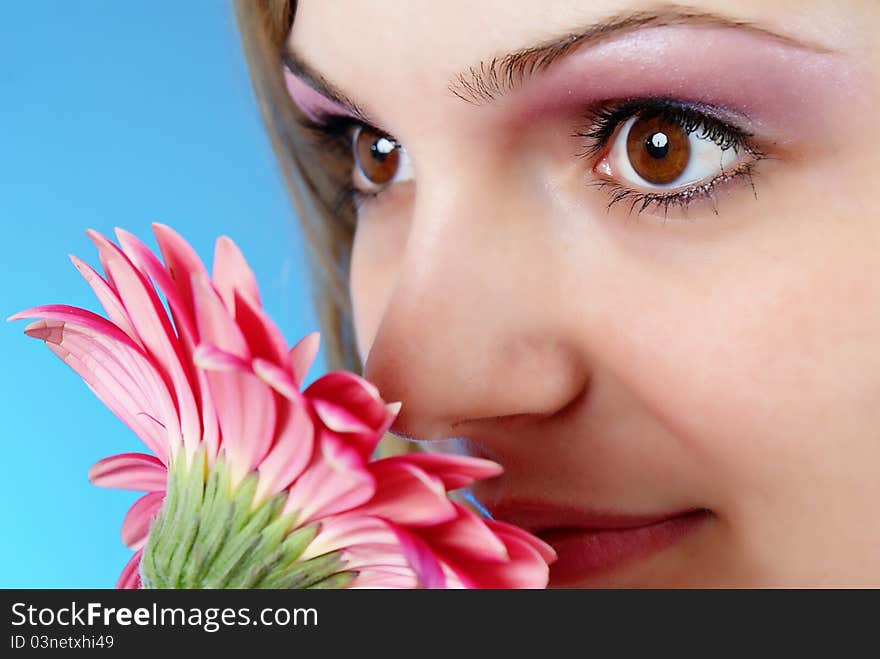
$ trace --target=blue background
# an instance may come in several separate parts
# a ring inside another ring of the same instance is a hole
[[[224,233],[236,241],[254,268],[267,309],[291,344],[318,326],[309,298],[302,246],[292,209],[262,126],[242,56],[231,3],[224,0],[172,0],[144,2],[55,0],[51,2],[0,2],[0,221],[0,317],[42,303],[63,303],[101,310],[90,290],[67,259],[72,252],[99,269],[95,250],[83,231],[91,227],[108,235],[119,225],[156,247],[149,224],[156,220],[173,226],[210,263],[215,238]],[[120,541],[120,526],[127,508],[140,494],[93,487],[87,480],[87,469],[98,459],[118,452],[143,450],[138,440],[43,343],[23,336],[25,322],[0,323],[3,476],[0,480],[0,587],[112,587],[131,553]],[[325,371],[323,350],[306,382]]]

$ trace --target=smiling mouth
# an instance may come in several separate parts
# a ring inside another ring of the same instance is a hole
[[[608,573],[624,565],[648,558],[688,537],[702,527],[713,515],[709,509],[695,508],[659,514],[641,515],[587,511],[538,502],[505,502],[489,508],[495,518],[523,527],[553,547],[559,557],[550,567],[550,587],[566,587]]]

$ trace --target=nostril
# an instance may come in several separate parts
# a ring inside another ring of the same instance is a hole
[[[451,422],[449,426],[450,429],[457,429],[464,434],[468,434],[468,430],[484,426],[490,426],[494,429],[511,431],[526,426],[535,425],[559,420],[571,415],[586,399],[588,392],[589,386],[586,382],[576,394],[559,407],[547,412],[531,412],[463,419]]]
[[[386,432],[391,435],[407,442],[420,443],[432,442],[444,440],[449,438],[448,427],[439,422],[433,423],[424,415],[407,408],[405,400],[399,414]]]
[[[416,442],[429,441],[427,440],[422,440],[416,437],[407,434],[399,430],[398,430],[392,428],[387,431],[387,433],[399,439],[411,442]]]
[[[476,425],[487,425],[491,424],[494,428],[503,429],[511,429],[528,423],[529,421],[536,422],[541,418],[549,416],[537,413],[518,413],[516,414],[502,415],[459,420],[451,423],[450,426],[451,429],[468,427]]]
[[[581,405],[586,404],[590,389],[590,382],[587,380],[577,394],[573,397],[564,405],[547,417],[557,421],[564,419],[572,415]]]

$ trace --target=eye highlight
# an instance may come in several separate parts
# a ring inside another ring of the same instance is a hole
[[[636,99],[594,112],[588,131],[575,134],[590,141],[583,157],[598,157],[591,171],[601,180],[594,184],[609,191],[611,195],[610,207],[621,201],[630,201],[630,212],[637,208],[641,212],[652,206],[661,207],[666,215],[670,205],[686,207],[694,201],[705,198],[710,200],[715,211],[713,192],[717,187],[742,176],[751,183],[751,168],[764,155],[750,144],[751,135],[720,117],[714,108],[689,106],[678,102],[661,99]]]

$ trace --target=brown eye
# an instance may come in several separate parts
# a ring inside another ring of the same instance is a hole
[[[645,180],[655,184],[669,184],[678,179],[687,167],[691,153],[689,136],[679,124],[658,116],[637,119],[630,128],[627,138],[627,154],[634,171]]]
[[[356,129],[353,139],[356,164],[361,174],[367,182],[375,186],[380,186],[390,182],[398,171],[400,163],[400,151],[397,142],[389,137],[366,127],[361,126]]]

